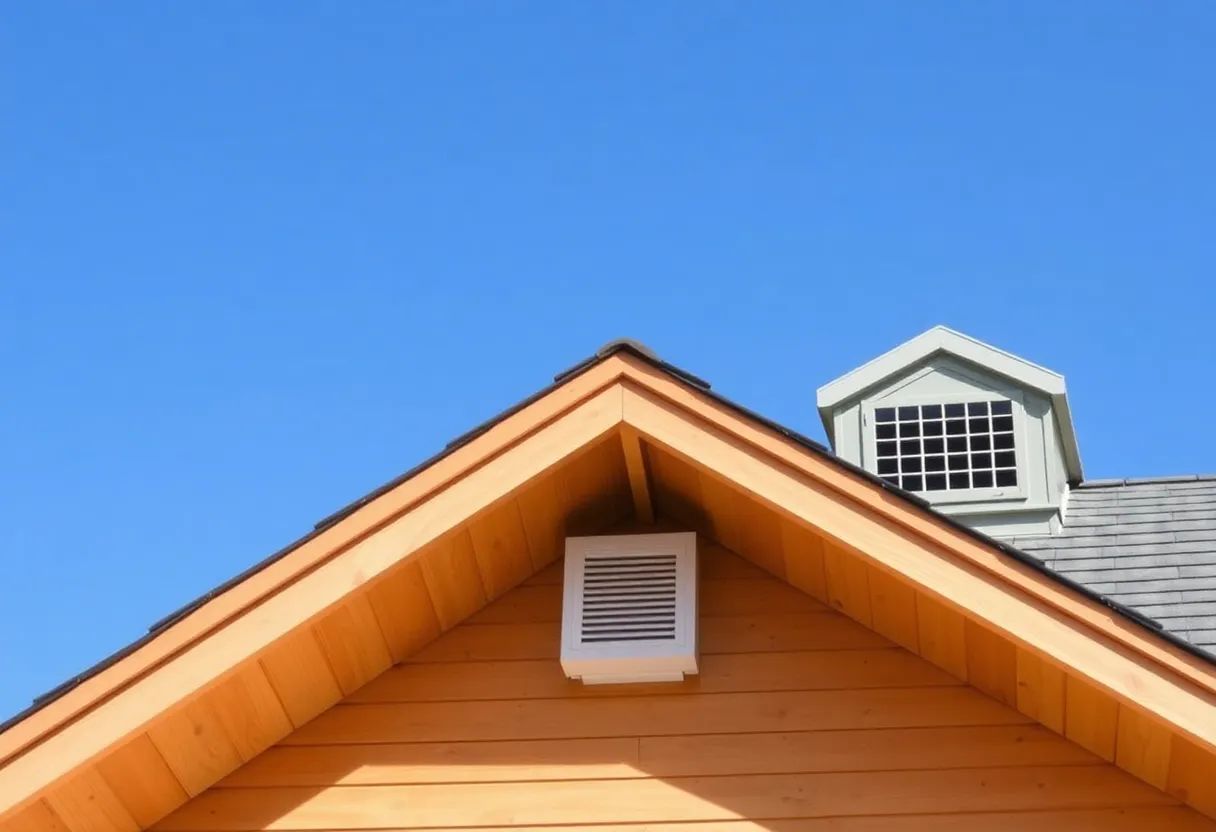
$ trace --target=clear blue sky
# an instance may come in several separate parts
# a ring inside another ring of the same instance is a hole
[[[1206,2],[889,3],[598,2],[5,4],[0,32],[0,716],[136,637],[154,620],[304,533],[314,521],[438,450],[445,441],[545,384],[552,374],[621,334],[639,338],[741,402],[818,437],[814,388],[935,323],[944,323],[1066,373],[1089,477],[1216,472],[1216,345],[1216,5]]]

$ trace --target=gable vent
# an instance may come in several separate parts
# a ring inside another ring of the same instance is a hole
[[[696,550],[694,533],[567,538],[563,603],[562,666],[567,675],[590,684],[682,680],[685,674],[696,674]]]

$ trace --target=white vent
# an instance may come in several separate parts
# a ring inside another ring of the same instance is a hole
[[[566,550],[561,661],[566,675],[589,684],[666,681],[679,681],[696,671],[696,546],[694,533],[676,533],[567,538]]]

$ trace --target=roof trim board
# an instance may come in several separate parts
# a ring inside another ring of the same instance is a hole
[[[817,392],[817,404],[821,419],[830,440],[834,437],[833,410],[841,404],[856,398],[886,379],[939,353],[951,355],[1005,377],[1024,387],[1036,390],[1050,397],[1056,412],[1070,482],[1079,483],[1084,479],[1063,376],[1048,369],[944,326],[938,325],[819,388]]]
[[[379,491],[330,525],[259,567],[240,583],[205,601],[120,660],[0,735],[0,752],[10,756],[51,733],[42,743],[0,770],[0,813],[32,798],[43,788],[105,751],[107,739],[156,719],[155,704],[168,708],[185,695],[221,680],[241,656],[255,655],[259,645],[290,629],[290,621],[310,621],[350,591],[450,528],[453,522],[489,508],[496,498],[624,423],[655,439],[654,411],[638,410],[637,401],[648,401],[698,427],[704,447],[684,445],[675,452],[724,453],[752,480],[739,484],[788,514],[808,499],[804,493],[835,497],[840,506],[825,517],[864,516],[892,540],[910,540],[937,559],[949,558],[973,583],[978,575],[1031,596],[1020,601],[1044,621],[1072,620],[1071,647],[1093,640],[1096,654],[1104,663],[1082,674],[1143,711],[1144,688],[1121,684],[1119,673],[1156,675],[1149,692],[1162,698],[1160,718],[1181,720],[1179,728],[1211,748],[1216,742],[1216,719],[1209,728],[1194,725],[1195,708],[1212,706],[1216,669],[1202,650],[1186,653],[1154,632],[1115,614],[1091,593],[1081,597],[1040,563],[928,510],[922,502],[833,457],[824,447],[736,406],[630,345],[620,343],[581,366],[561,384],[478,429],[409,480]],[[1060,633],[1041,627],[1022,637],[1006,621],[993,626],[1047,654],[1042,640]],[[941,592],[940,573],[917,573],[929,592],[962,607]],[[887,571],[897,571],[891,563],[876,561],[845,534],[844,542]]]

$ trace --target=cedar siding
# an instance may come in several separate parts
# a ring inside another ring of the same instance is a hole
[[[299,729],[156,825],[163,832],[243,832],[261,830],[516,828],[671,830],[883,830],[1216,830],[1216,824],[1157,790],[714,543],[702,542],[701,675],[681,684],[586,687],[565,679],[558,663],[562,563],[553,564]]]

